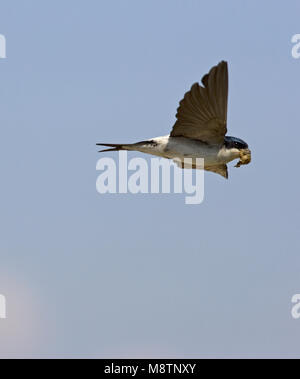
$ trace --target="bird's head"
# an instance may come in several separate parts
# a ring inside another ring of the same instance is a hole
[[[231,150],[231,152],[235,152],[239,154],[240,160],[237,164],[236,167],[240,167],[242,165],[249,164],[251,161],[251,152],[249,148],[248,149],[248,144],[244,141],[238,138],[229,136],[226,136],[225,139],[224,144],[226,149]]]

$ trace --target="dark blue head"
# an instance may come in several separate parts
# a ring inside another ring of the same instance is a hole
[[[232,148],[242,149],[246,149],[248,148],[248,144],[242,140],[238,138],[229,136],[225,136],[224,143],[225,147],[229,149]]]

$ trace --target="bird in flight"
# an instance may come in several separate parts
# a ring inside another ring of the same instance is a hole
[[[236,137],[226,136],[227,130],[228,77],[228,67],[227,62],[223,61],[216,65],[202,79],[202,85],[195,83],[192,87],[190,91],[186,93],[177,110],[177,120],[172,130],[170,135],[153,138],[152,139],[131,144],[112,144],[100,143],[96,145],[109,147],[109,149],[102,150],[99,152],[126,150],[137,151],[162,157],[173,160],[180,168],[198,169],[202,169],[219,174],[228,179],[228,172],[227,163],[236,159],[240,159],[235,167],[239,167],[250,163],[251,159],[251,153],[246,142]],[[196,158],[204,158],[204,166],[198,167]],[[185,158],[190,158],[187,165]]]

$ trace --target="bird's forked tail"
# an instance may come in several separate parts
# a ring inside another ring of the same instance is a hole
[[[118,144],[110,144],[98,143],[95,145],[99,146],[103,146],[110,147],[109,149],[100,150],[99,152],[117,151],[123,150],[127,150],[124,145]]]

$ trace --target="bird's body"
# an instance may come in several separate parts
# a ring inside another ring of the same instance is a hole
[[[239,157],[239,152],[236,148],[236,151],[229,151],[224,148],[220,149],[218,145],[210,145],[201,141],[183,137],[172,137],[168,134],[167,136],[157,137],[135,144],[124,145],[123,149],[137,151],[170,159],[179,159],[184,160],[184,158],[193,158],[191,159],[205,157],[205,165],[209,166],[227,163]]]
[[[212,68],[209,74],[205,75],[202,80],[203,87],[197,83],[193,85],[191,90],[187,92],[178,109],[177,120],[170,135],[152,138],[152,139],[131,144],[97,144],[111,148],[101,151],[107,151],[130,150],[137,151],[174,160],[181,168],[203,168],[196,165],[196,158],[204,158],[204,168],[205,170],[215,172],[227,178],[228,176],[227,163],[235,159],[240,158],[237,168],[243,164],[248,164],[251,160],[251,153],[246,143],[239,138],[226,136],[228,83],[227,62],[221,62],[219,65]],[[185,163],[185,158],[192,158],[192,165],[186,165]]]

